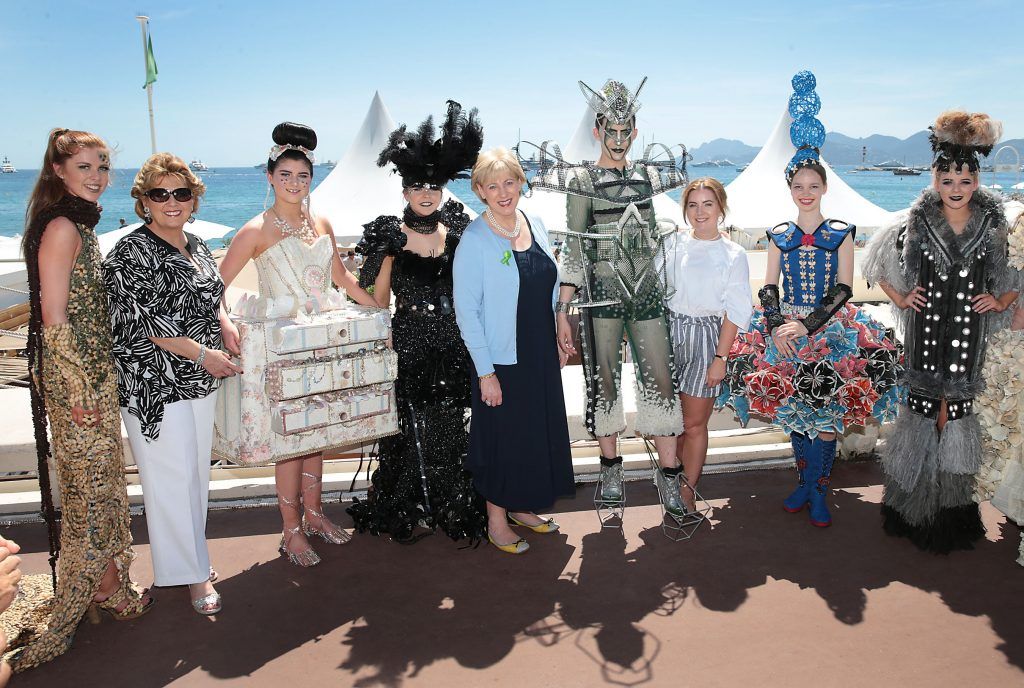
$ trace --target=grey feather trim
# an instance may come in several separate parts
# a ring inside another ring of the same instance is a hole
[[[963,380],[953,381],[943,378],[941,374],[904,368],[903,382],[913,391],[935,398],[959,399],[973,398],[982,392],[985,386],[984,380],[980,376],[981,365],[980,361],[976,369],[979,373],[975,380]]]
[[[900,406],[892,433],[887,441],[881,463],[886,476],[904,491],[911,491],[918,484],[922,471],[928,463],[934,465],[934,457],[939,444],[934,420],[913,412],[906,406]]]
[[[918,484],[912,490],[905,490],[897,483],[887,477],[885,481],[883,503],[895,510],[910,524],[917,527],[930,525],[942,509],[969,505],[973,503],[974,480],[972,476],[939,472],[933,464],[927,467]]]
[[[980,423],[974,413],[959,419],[948,421],[941,432],[937,450],[937,464],[941,472],[963,475],[974,476],[980,467],[982,455]]]
[[[901,232],[905,232],[906,218],[899,221],[880,230],[871,236],[861,262],[861,274],[866,281],[873,284],[884,282],[902,293],[908,292],[912,286],[909,282],[901,264],[901,252],[897,246],[897,240]]]

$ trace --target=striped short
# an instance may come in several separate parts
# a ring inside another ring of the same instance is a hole
[[[676,373],[675,380],[676,392],[695,397],[709,398],[718,396],[721,390],[721,383],[713,387],[706,387],[705,381],[708,368],[713,360],[717,348],[721,327],[721,318],[717,316],[704,316],[696,317],[670,312],[671,332]]]

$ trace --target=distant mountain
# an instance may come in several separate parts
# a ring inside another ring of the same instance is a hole
[[[723,139],[719,138],[705,143],[689,151],[694,161],[699,162],[728,159],[735,163],[740,165],[748,163],[754,158],[759,151],[759,147],[750,146],[738,140]]]
[[[866,161],[868,165],[896,159],[910,166],[927,165],[931,163],[931,150],[928,140],[929,131],[923,130],[904,139],[878,134],[860,138],[853,138],[838,132],[828,132],[822,155],[832,165],[860,165],[862,161],[862,149],[866,147]],[[728,159],[738,164],[750,162],[757,154],[761,148],[747,145],[737,140],[715,139],[689,150],[694,162]],[[1001,142],[997,147],[1011,145],[1024,156],[1024,139],[1014,139]],[[1013,157],[1005,155],[999,159],[1003,163],[1013,162]]]

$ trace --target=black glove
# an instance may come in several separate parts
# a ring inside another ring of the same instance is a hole
[[[841,283],[837,283],[827,291],[819,305],[814,311],[803,320],[804,325],[810,335],[821,329],[835,313],[839,311],[853,295],[852,288],[848,285]]]
[[[759,290],[758,295],[764,313],[769,336],[774,329],[784,324],[785,320],[780,310],[780,294],[778,286],[773,284],[767,284]]]

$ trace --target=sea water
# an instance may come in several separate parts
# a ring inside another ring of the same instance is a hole
[[[198,216],[203,219],[237,228],[261,211],[267,201],[267,183],[265,173],[256,168],[228,168],[213,168],[200,174],[207,187]],[[910,205],[930,181],[928,173],[917,176],[897,176],[889,172],[853,172],[853,166],[840,166],[835,169],[851,187],[873,203],[887,210],[900,210]],[[11,237],[23,233],[26,202],[39,172],[32,170],[20,170],[13,174],[0,174],[0,237]],[[110,185],[100,200],[104,210],[97,231],[101,233],[117,229],[122,218],[129,224],[139,221],[129,192],[137,169],[114,169]],[[703,176],[715,177],[726,185],[740,174],[734,167],[691,167],[688,172],[691,179]],[[471,189],[469,180],[456,180],[448,187],[460,200],[478,213],[484,208]],[[982,183],[989,185],[997,183],[1007,190],[1018,180],[1016,174],[1002,174],[982,173]],[[336,228],[336,233],[354,233],[351,228]],[[328,170],[317,168],[317,176],[329,174]],[[680,191],[676,190],[671,196],[678,199]],[[854,222],[857,218],[844,218]]]

